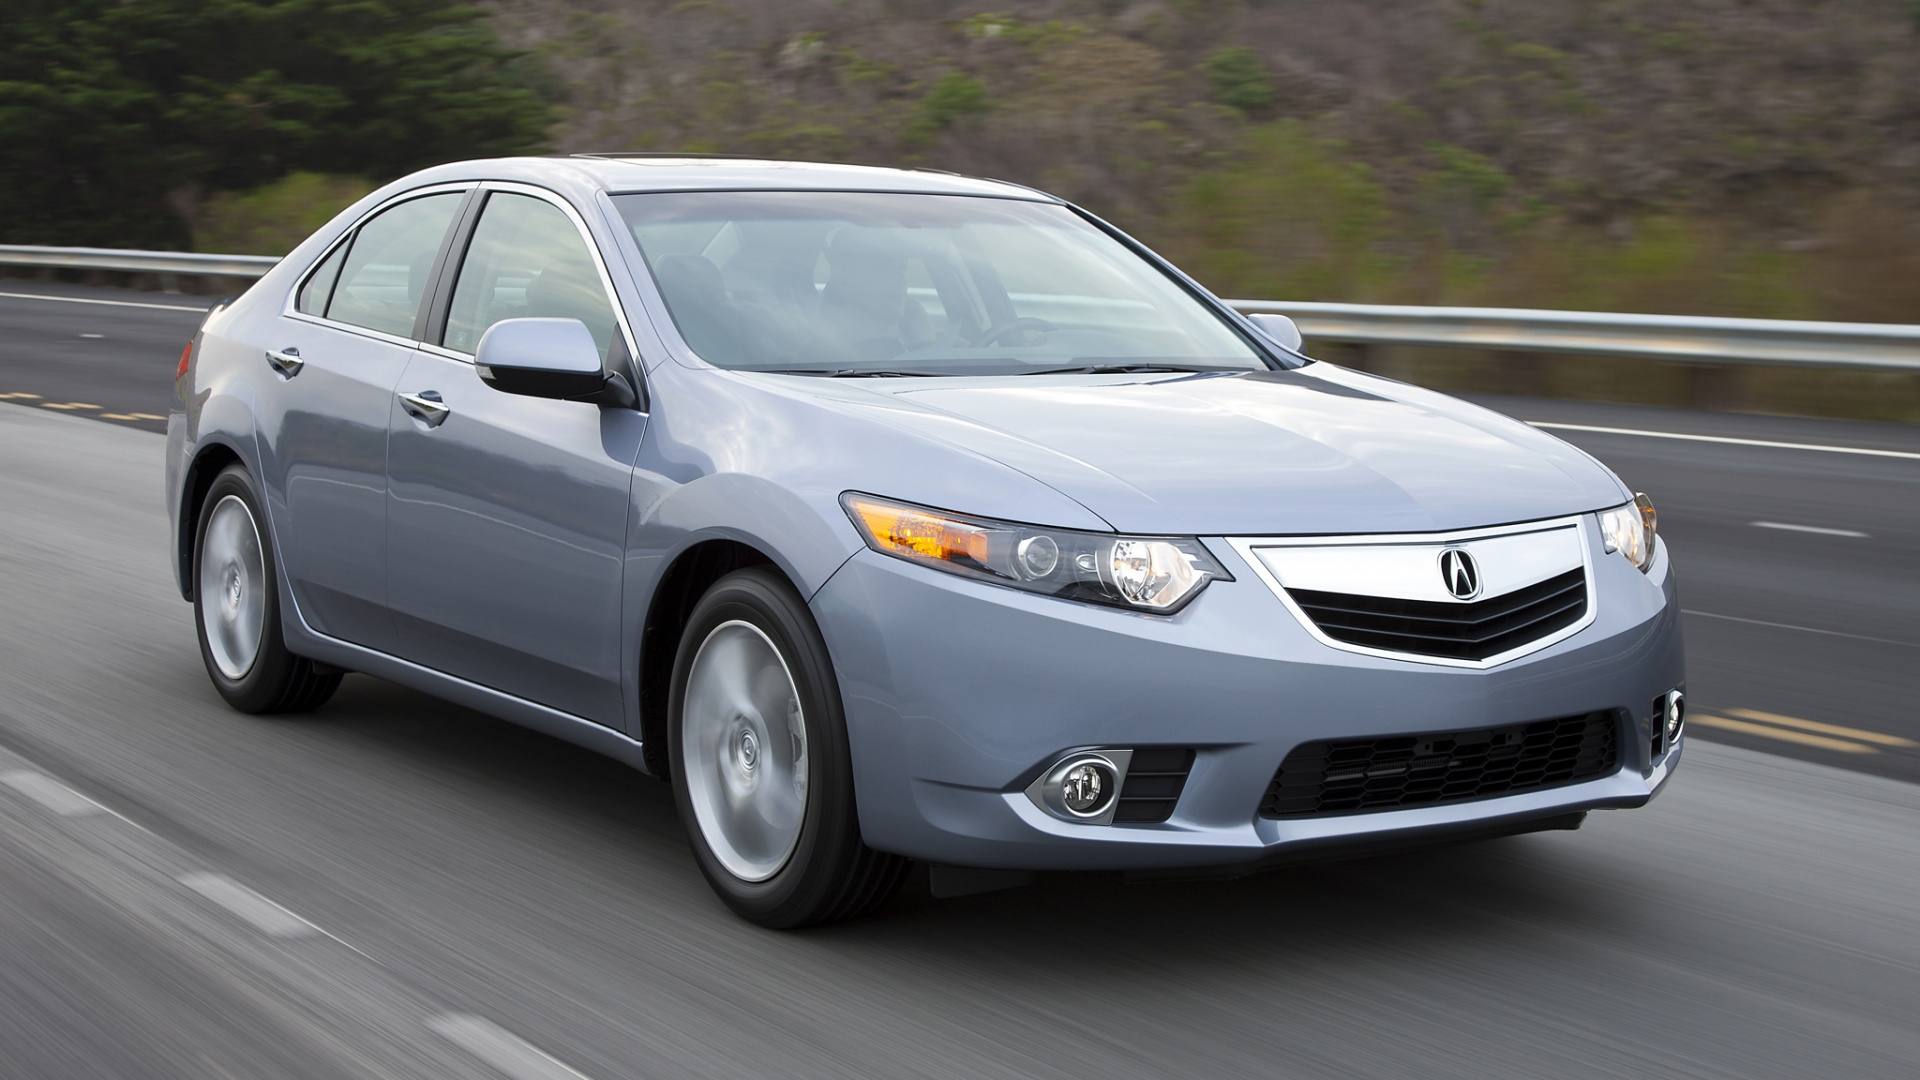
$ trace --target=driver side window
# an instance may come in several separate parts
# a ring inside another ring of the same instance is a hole
[[[554,205],[538,198],[506,192],[491,193],[475,230],[456,284],[442,344],[447,348],[473,354],[486,330],[499,320],[526,317],[577,318],[587,326],[605,362],[615,337],[616,317],[589,249],[571,219]]]

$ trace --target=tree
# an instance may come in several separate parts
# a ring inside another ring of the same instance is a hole
[[[550,107],[515,77],[515,55],[499,47],[476,10],[452,0],[7,0],[0,10],[0,239],[10,242],[163,247],[185,246],[188,208],[205,192],[256,187],[295,169],[389,177],[438,161],[534,150],[551,122]]]

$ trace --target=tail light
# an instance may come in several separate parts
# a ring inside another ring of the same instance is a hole
[[[183,348],[178,364],[175,377],[177,381],[185,376],[188,370],[194,343],[190,340]]]

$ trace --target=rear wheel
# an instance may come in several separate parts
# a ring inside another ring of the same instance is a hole
[[[803,601],[785,580],[765,566],[732,573],[715,584],[695,607],[679,646],[670,698],[669,750],[676,799],[699,865],[719,896],[741,916],[770,928],[788,928],[861,915],[891,898],[904,880],[910,862],[866,848],[859,831],[844,716],[826,647]]]
[[[231,465],[215,478],[201,507],[194,554],[195,610],[200,647],[207,671],[218,692],[233,707],[248,714],[308,711],[324,703],[339,686],[342,674],[286,650],[281,628],[274,560],[251,476],[239,465]]]

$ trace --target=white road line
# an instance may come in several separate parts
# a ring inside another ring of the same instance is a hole
[[[91,304],[200,313],[205,313],[208,307],[201,307],[112,300],[94,298],[74,297],[8,292],[0,292],[0,297],[8,298]]]
[[[1867,533],[1851,530],[1765,521],[1756,521],[1749,523],[1754,527],[1832,536],[1855,538],[1870,538]]]
[[[56,814],[63,816],[80,816],[108,812],[106,808],[91,799],[40,773],[29,770],[16,770],[0,774],[0,783],[4,783]]]
[[[428,1024],[435,1032],[514,1080],[589,1080],[586,1076],[510,1032],[482,1018],[465,1014],[448,1014],[431,1019]]]
[[[1682,609],[1683,614],[1774,628],[1783,629],[1914,648],[1920,648],[1920,644],[1910,642],[1801,626],[1687,609]]]
[[[1545,429],[1578,431],[1725,444],[1828,452],[1920,460],[1920,452],[1911,452],[1815,444],[1795,443],[1656,431],[1537,421],[1526,421],[1530,426]]]
[[[223,875],[201,872],[182,875],[178,881],[269,936],[280,937],[299,937],[320,933],[316,926],[263,896]]]

